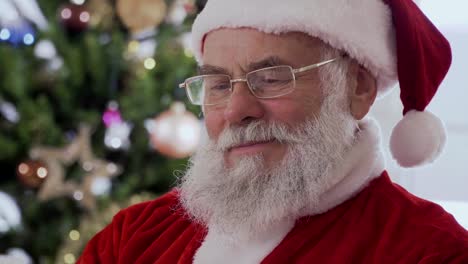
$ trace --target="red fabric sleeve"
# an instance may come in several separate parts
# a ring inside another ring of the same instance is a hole
[[[122,221],[123,214],[119,212],[114,218],[112,222],[89,241],[77,263],[80,264],[89,264],[100,263],[104,264],[109,263],[117,263],[118,250],[121,239]]]
[[[174,191],[155,200],[133,206],[123,210],[116,215],[111,223],[88,242],[78,262],[88,264],[101,263],[105,264],[148,263],[191,263],[196,250],[206,234],[205,228],[192,222],[185,217],[185,213],[178,203],[178,194]]]
[[[441,263],[448,264],[467,264],[468,262],[468,248],[456,248],[445,252],[440,252],[433,254],[429,254],[425,256],[424,257],[418,264],[437,264]]]

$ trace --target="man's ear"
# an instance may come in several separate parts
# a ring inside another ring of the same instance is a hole
[[[356,78],[350,88],[349,93],[350,111],[353,117],[357,120],[361,120],[366,116],[375,100],[377,93],[377,87],[375,79],[369,71],[362,66],[356,63],[355,65],[351,66],[351,73],[355,73]]]

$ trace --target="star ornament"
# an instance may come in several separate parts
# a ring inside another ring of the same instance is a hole
[[[40,147],[31,148],[30,155],[32,159],[42,160],[47,165],[48,173],[38,192],[38,200],[45,201],[60,197],[68,196],[72,197],[77,201],[85,208],[93,212],[96,208],[96,195],[101,195],[106,193],[106,186],[110,188],[110,180],[121,173],[121,167],[113,163],[97,158],[93,154],[90,140],[91,132],[91,128],[86,125],[82,125],[76,138],[68,145],[62,148]],[[82,178],[78,180],[66,180],[66,169],[76,162],[82,170]]]

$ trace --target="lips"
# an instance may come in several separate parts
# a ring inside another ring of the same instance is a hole
[[[262,144],[270,143],[276,141],[273,139],[269,140],[261,141],[251,141],[236,145],[229,148],[228,147],[228,151],[232,150],[232,149],[249,147],[257,145]]]

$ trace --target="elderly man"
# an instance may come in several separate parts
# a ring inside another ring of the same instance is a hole
[[[391,182],[386,172],[380,147],[379,130],[375,122],[365,117],[377,97],[399,80],[405,117],[393,131],[391,146],[394,156],[401,165],[409,167],[433,161],[443,146],[444,136],[441,120],[424,110],[450,66],[450,47],[445,39],[410,0],[252,0],[246,1],[210,0],[193,25],[194,50],[200,65],[200,74],[185,81],[181,86],[186,89],[191,102],[202,107],[206,123],[206,141],[192,158],[190,167],[175,190],[156,200],[131,207],[117,214],[112,223],[90,241],[80,259],[81,263],[411,263],[468,263],[468,233],[440,206],[416,197]]]

